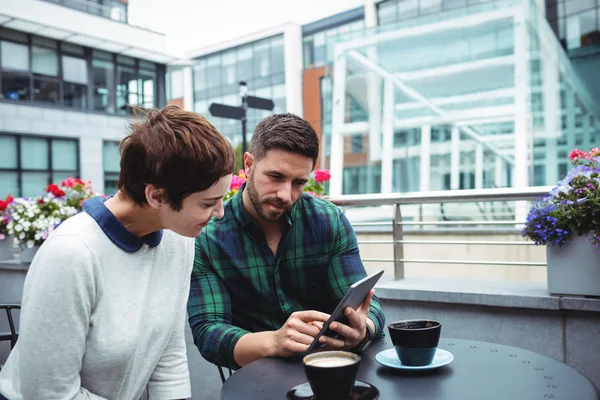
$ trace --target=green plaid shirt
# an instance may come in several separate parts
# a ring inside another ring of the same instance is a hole
[[[246,333],[279,329],[294,311],[315,310],[331,313],[353,283],[367,276],[360,257],[355,234],[349,222],[339,208],[330,202],[304,194],[285,216],[289,227],[281,239],[275,256],[267,244],[263,233],[252,221],[242,204],[242,189],[225,206],[225,218],[212,220],[196,240],[196,251],[188,307],[189,320],[195,343],[204,358],[212,363],[231,368],[239,368],[232,355],[237,342]],[[378,299],[374,296],[368,316],[375,323],[375,337],[381,335],[386,320]]]

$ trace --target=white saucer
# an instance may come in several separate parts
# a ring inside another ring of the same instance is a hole
[[[383,365],[391,368],[405,370],[430,370],[442,367],[452,362],[454,357],[451,353],[443,349],[437,348],[434,358],[431,364],[420,366],[412,366],[402,365],[394,348],[392,348],[379,352],[376,356],[376,360]]]

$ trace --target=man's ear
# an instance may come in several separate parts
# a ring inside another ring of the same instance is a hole
[[[254,156],[250,153],[245,151],[244,156],[244,170],[246,174],[247,178],[251,173],[251,169],[254,164]]]
[[[154,209],[158,209],[162,206],[163,202],[163,193],[164,195],[163,189],[159,189],[155,187],[155,186],[151,184],[147,184],[145,188],[145,192],[146,200],[150,207]]]

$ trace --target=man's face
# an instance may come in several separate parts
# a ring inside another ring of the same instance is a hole
[[[251,154],[246,153],[245,165],[248,178],[246,187],[251,202],[259,217],[266,222],[276,222],[292,207],[301,196],[313,167],[313,160],[309,157],[279,149],[272,149],[267,152],[265,157],[256,162]]]

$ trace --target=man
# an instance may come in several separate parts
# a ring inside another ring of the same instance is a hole
[[[366,276],[352,227],[339,208],[330,202],[303,193],[303,189],[316,163],[319,146],[317,135],[308,122],[290,113],[267,117],[259,123],[255,130],[249,152],[243,155],[247,182],[225,206],[225,218],[211,221],[196,241],[196,252],[188,304],[189,321],[196,345],[205,359],[218,365],[236,369],[258,359],[269,356],[286,357],[306,351],[321,327],[352,284]],[[345,309],[349,324],[332,323],[331,328],[342,336],[338,339],[323,337],[321,343],[336,348],[360,349],[369,340],[380,335],[384,324],[384,314],[372,291],[358,309]]]

